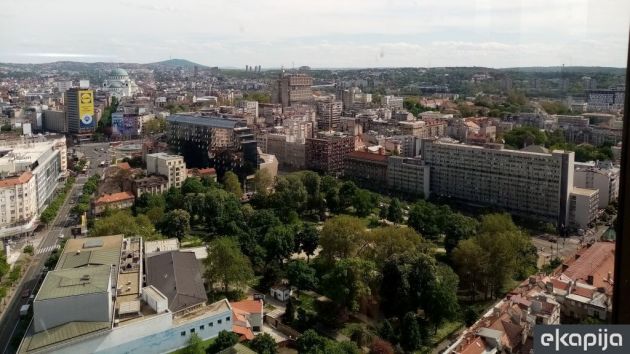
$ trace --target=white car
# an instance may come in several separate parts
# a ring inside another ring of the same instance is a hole
[[[64,235],[63,234],[59,234],[58,238],[60,239],[64,239]]]

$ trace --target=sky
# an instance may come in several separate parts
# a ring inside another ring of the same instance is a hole
[[[41,63],[61,60],[148,63],[173,58],[183,58],[208,66],[243,68],[247,65],[260,65],[264,68],[295,67],[306,65],[316,68],[481,66],[497,68],[531,66],[602,66],[625,67],[630,23],[630,0],[288,0],[111,0],[107,1],[47,0],[3,0],[0,9],[0,62]]]

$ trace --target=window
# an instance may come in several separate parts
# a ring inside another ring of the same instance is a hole
[[[229,315],[227,318],[226,316],[226,322],[229,322],[231,318],[230,317]]]
[[[191,335],[193,333],[195,333],[195,328],[191,328],[190,331]]]
[[[209,325],[209,327],[213,327],[213,322],[210,322]]]
[[[200,330],[204,330],[205,328],[204,324],[203,326],[202,324],[200,327]]]
[[[222,320],[219,319],[217,322],[218,324],[222,324]]]
[[[185,336],[186,334],[185,330],[184,332],[183,330],[180,334],[181,336]]]

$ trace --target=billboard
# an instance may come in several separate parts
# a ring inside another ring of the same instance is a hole
[[[94,111],[94,102],[93,91],[89,90],[79,90],[78,93],[79,110],[80,128],[83,129],[88,128],[92,128],[95,126]]]

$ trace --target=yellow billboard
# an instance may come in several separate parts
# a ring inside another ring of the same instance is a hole
[[[89,128],[94,127],[94,102],[93,91],[89,90],[79,90],[78,93],[79,108],[80,126],[82,128]]]

